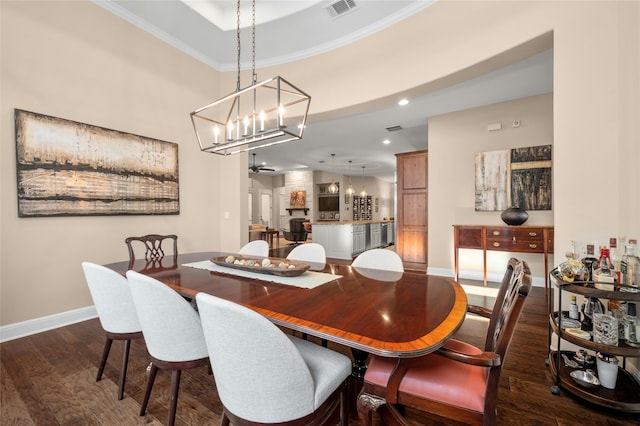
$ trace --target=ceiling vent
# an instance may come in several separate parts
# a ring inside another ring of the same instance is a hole
[[[328,10],[332,17],[336,17],[344,14],[352,10],[357,7],[355,0],[340,0],[333,3],[326,8]]]
[[[390,132],[399,131],[403,129],[400,125],[396,125],[396,126],[387,127],[386,130]]]

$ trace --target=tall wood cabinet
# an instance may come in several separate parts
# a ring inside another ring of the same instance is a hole
[[[396,230],[396,250],[401,257],[406,269],[426,271],[428,254],[428,150],[397,154],[397,205]]]

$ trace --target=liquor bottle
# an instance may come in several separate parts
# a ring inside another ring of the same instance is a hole
[[[617,238],[615,237],[611,237],[609,241],[610,258],[612,262],[613,269],[616,271],[620,271],[620,254],[618,253],[617,244]]]
[[[611,262],[609,249],[604,246],[600,246],[600,256],[597,269],[593,273],[594,287],[604,290],[614,290],[614,285],[616,281],[616,276]]]
[[[579,311],[577,305],[576,299],[576,295],[571,295],[571,300],[569,308],[569,312],[568,314],[571,319],[579,320],[580,318]]]
[[[635,347],[640,347],[640,324],[636,315],[636,304],[631,302],[628,305],[628,314],[624,316],[624,338],[627,345]]]
[[[620,270],[621,274],[621,291],[632,292],[638,292],[640,285],[640,260],[635,253],[636,240],[630,239],[629,242],[625,247],[625,253],[622,257]]]

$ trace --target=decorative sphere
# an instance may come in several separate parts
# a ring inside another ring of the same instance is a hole
[[[501,212],[501,219],[508,225],[514,226],[518,226],[524,224],[528,219],[528,215],[527,211],[521,208],[517,207],[511,207]]]

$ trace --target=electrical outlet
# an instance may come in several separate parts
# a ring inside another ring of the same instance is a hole
[[[519,120],[513,120],[512,124],[513,128],[515,128],[520,127],[521,123],[521,121]]]

